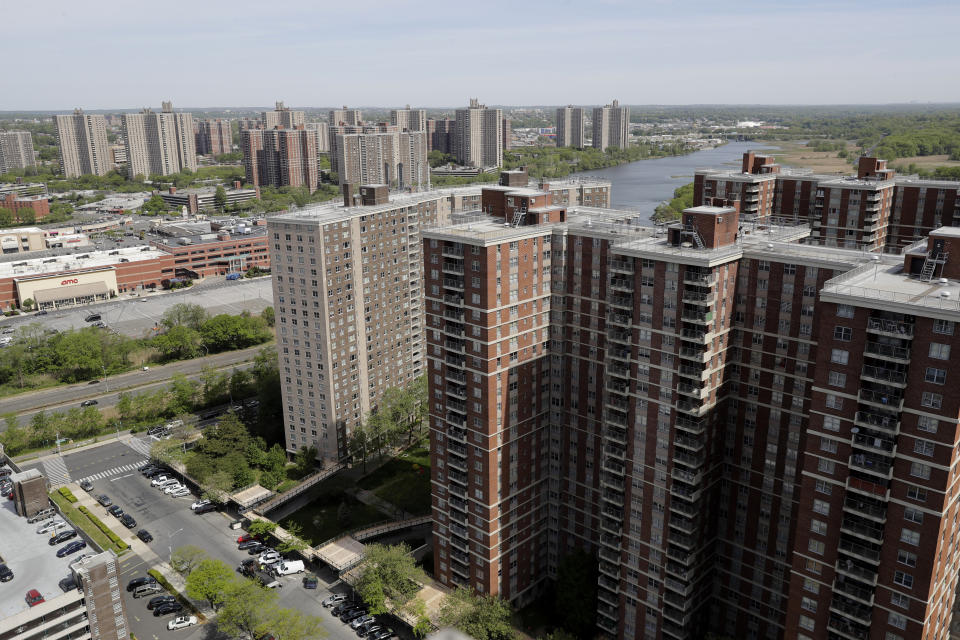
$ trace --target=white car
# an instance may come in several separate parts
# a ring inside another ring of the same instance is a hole
[[[56,519],[57,520],[52,520],[41,525],[36,531],[39,534],[48,534],[57,531],[62,528],[66,528],[68,526],[66,522],[62,520]]]
[[[195,510],[206,505],[211,503],[211,501],[207,499],[202,499],[195,502],[191,505],[191,510]]]
[[[162,485],[171,481],[171,480],[175,481],[175,480],[165,475],[161,475],[151,480],[151,486],[158,487]]]
[[[169,494],[173,497],[184,497],[190,495],[190,489],[184,486]]]
[[[178,482],[172,484],[166,485],[163,488],[164,493],[169,495],[186,487]]]
[[[168,630],[179,630],[197,624],[197,618],[194,616],[179,616],[169,621],[167,627]]]
[[[273,564],[280,561],[281,557],[277,551],[270,550],[262,553],[259,558],[259,563],[262,565],[266,565]]]

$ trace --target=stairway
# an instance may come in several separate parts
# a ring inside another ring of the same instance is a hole
[[[931,282],[935,276],[936,269],[938,265],[943,265],[947,261],[948,253],[935,252],[930,251],[927,255],[921,270],[920,277],[920,281],[925,282]]]

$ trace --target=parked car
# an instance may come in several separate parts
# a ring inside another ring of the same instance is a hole
[[[36,530],[37,534],[48,534],[69,526],[65,521],[58,518],[44,523]]]
[[[302,582],[304,589],[317,589],[319,582],[317,576],[305,576]]]
[[[149,543],[153,541],[153,537],[148,531],[144,529],[140,529],[136,535],[141,541],[145,543]]]
[[[134,529],[137,525],[136,521],[130,514],[124,513],[120,518],[121,523],[128,529]]]
[[[304,562],[300,560],[285,561],[281,560],[279,564],[275,569],[276,573],[279,575],[290,575],[304,572],[305,568]]]
[[[104,507],[108,507],[112,505],[112,501],[109,497],[104,494],[102,494],[96,498],[100,505]]]
[[[273,589],[282,587],[282,584],[272,575],[264,571],[256,571],[254,576],[258,582],[265,588]]]
[[[387,628],[381,630],[377,632],[373,635],[367,637],[371,640],[385,640],[392,637],[396,634],[392,628]]]
[[[271,564],[277,562],[281,560],[280,554],[272,549],[270,550],[266,550],[262,552],[259,558],[259,562],[262,564]]]
[[[126,588],[127,592],[132,592],[136,588],[142,585],[150,583],[155,583],[157,582],[155,578],[149,575],[135,578],[129,581]]]
[[[72,575],[67,577],[60,580],[58,584],[61,589],[64,593],[77,589],[77,583]]]
[[[14,578],[14,574],[10,568],[5,564],[0,564],[0,582],[8,582]]]
[[[338,616],[342,613],[349,608],[358,606],[358,603],[354,600],[349,598],[345,595],[340,594],[342,598],[339,603],[334,605],[331,612],[334,616]],[[336,596],[331,596],[332,598]]]
[[[178,630],[197,624],[197,618],[194,616],[179,616],[172,620],[167,623],[167,630]]]
[[[193,510],[195,514],[202,514],[217,510],[217,505],[213,503],[209,503],[211,504],[204,505]]]
[[[119,505],[114,504],[106,509],[109,514],[119,519],[124,513],[122,509]]]
[[[132,594],[135,599],[147,596],[152,596],[164,590],[158,583],[146,583],[135,588]]]
[[[358,602],[351,602],[350,604],[342,608],[340,612],[337,616],[343,621],[346,621],[345,618],[355,612],[363,610],[364,605]]]
[[[144,476],[151,479],[165,472],[162,469],[156,468],[150,470],[143,473]]]
[[[100,314],[94,313],[89,315],[85,317],[85,322],[96,322],[101,320],[102,319]]]
[[[172,602],[170,603],[164,604],[157,607],[153,610],[153,615],[157,617],[173,613],[177,613],[183,610],[183,605],[178,602]]]
[[[70,530],[61,532],[54,535],[49,539],[48,543],[51,547],[61,543],[69,540],[77,536],[76,530]]]
[[[12,473],[12,469],[11,468],[7,466],[2,466],[4,467],[0,467],[0,478],[3,478],[8,477],[13,474]]]
[[[88,407],[98,405],[98,400],[94,399],[91,399],[81,402],[80,406],[83,407]]]
[[[176,482],[171,484],[165,485],[163,488],[163,492],[168,495],[187,487],[185,485],[179,482]]]
[[[147,604],[147,609],[152,610],[157,607],[161,605],[169,603],[176,602],[176,597],[172,595],[159,595],[161,596],[156,596],[150,599]]]
[[[87,546],[86,542],[83,540],[76,540],[69,543],[57,551],[57,557],[60,558],[73,554]]]
[[[50,507],[42,509],[32,516],[27,519],[27,522],[31,524],[37,522],[51,518],[55,516],[57,512],[54,508]]]
[[[92,482],[88,480],[84,480],[80,482],[80,487],[85,491],[89,492],[93,491],[94,488]]]
[[[364,608],[360,608],[355,610],[348,610],[348,612],[344,614],[341,614],[341,622],[349,623],[361,617],[368,615],[368,611]]]
[[[25,598],[27,603],[31,607],[35,606],[38,604],[45,602],[44,598],[37,589],[30,589],[26,594]]]
[[[187,496],[191,494],[190,488],[184,486],[168,494],[175,498]]]
[[[383,626],[374,621],[375,622],[369,622],[365,624],[360,626],[357,630],[358,636],[363,637],[371,635],[383,629]]]
[[[375,621],[374,616],[367,614],[350,621],[351,628],[355,630],[359,628],[362,625]]]
[[[254,547],[258,546],[262,547],[263,546],[261,542],[254,540],[248,540],[238,544],[238,550],[248,550]]]
[[[259,568],[258,562],[254,558],[249,558],[242,561],[238,567],[238,571],[243,575],[250,577],[252,577],[257,569]]]
[[[142,473],[146,471],[151,469],[156,468],[154,464],[148,462],[138,468],[138,471]]]
[[[177,482],[177,480],[166,475],[161,475],[151,480],[151,486],[155,487],[159,487],[169,482]]]
[[[207,499],[201,499],[191,504],[191,509],[194,510],[201,507],[211,504],[211,501]]]
[[[338,604],[346,601],[348,596],[345,594],[333,594],[325,599],[321,602],[322,606],[327,608],[332,607]]]
[[[240,535],[237,539],[237,543],[241,543],[251,541],[258,541],[260,537],[247,533]],[[197,506],[192,506],[192,508],[197,508]]]

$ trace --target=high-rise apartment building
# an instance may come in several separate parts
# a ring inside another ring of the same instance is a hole
[[[345,105],[340,109],[334,109],[330,110],[328,116],[330,127],[341,126],[361,126],[363,123],[361,110],[357,109],[350,109]]]
[[[430,175],[427,154],[426,136],[424,132],[393,132],[380,133],[350,133],[336,134],[335,152],[331,158],[332,170],[337,173],[341,184],[381,184],[398,189],[422,188],[428,186]]]
[[[232,127],[229,120],[221,119],[207,119],[196,122],[195,140],[196,154],[201,155],[219,155],[232,152],[233,146]]]
[[[454,145],[454,141],[456,129],[456,121],[452,119],[436,120],[427,120],[428,146],[428,150],[432,151],[436,150],[446,154],[453,154]]]
[[[503,141],[502,146],[504,150],[509,150],[512,146],[512,128],[511,121],[505,117],[502,122],[502,129]]]
[[[122,114],[123,132],[127,158],[128,176],[170,175],[186,169],[196,171],[197,166],[194,127],[191,113],[175,113],[171,102],[163,102],[161,112],[157,113],[148,108],[143,110],[138,114]]]
[[[696,170],[694,178],[694,206],[712,203],[718,199],[727,202],[736,201],[742,219],[749,220],[768,218],[773,214],[776,195],[777,178],[781,167],[774,162],[773,156],[759,156],[750,151],[743,155],[741,171],[705,169]]]
[[[261,123],[264,129],[272,129],[280,127],[288,129],[293,129],[305,125],[305,115],[304,111],[292,110],[284,106],[282,101],[275,102],[275,110],[261,112]]]
[[[527,189],[483,189],[483,216],[424,232],[424,273],[433,483],[435,576],[449,585],[467,585],[523,603],[535,596],[564,555],[577,548],[596,552],[599,564],[599,628],[610,638],[701,638],[706,631],[737,638],[947,639],[958,569],[952,535],[960,508],[951,486],[960,404],[948,394],[948,360],[960,314],[960,268],[949,266],[960,248],[960,230],[941,228],[900,256],[810,244],[807,221],[781,226],[761,216],[741,220],[737,206],[695,206],[664,231],[636,226],[632,213],[553,205]]]
[[[579,107],[567,106],[556,109],[556,147],[585,148],[585,110]]]
[[[5,173],[15,169],[21,169],[36,166],[36,156],[34,152],[31,133],[27,131],[0,131],[0,173]]]
[[[423,109],[411,109],[408,104],[404,109],[399,109],[391,110],[390,115],[390,121],[391,125],[396,126],[401,132],[406,131],[413,131],[426,132],[427,128],[426,111]]]
[[[317,150],[318,153],[327,153],[330,151],[329,138],[329,124],[322,122],[308,122],[305,127],[308,131],[314,132]]]
[[[480,104],[476,98],[470,100],[470,107],[456,110],[455,129],[453,144],[458,163],[464,165],[483,168],[492,167],[501,167],[503,163],[503,121],[502,110],[490,108]]]
[[[106,132],[106,122],[103,115],[85,115],[81,109],[75,109],[72,115],[55,115],[61,172],[67,177],[75,177],[88,174],[105,175],[113,168],[110,155]]]
[[[245,129],[240,132],[241,148],[247,183],[253,186],[282,186],[307,187],[311,192],[315,190],[319,181],[316,144],[316,133],[300,126],[294,129],[277,128],[273,129]]]
[[[613,100],[612,104],[601,107],[593,108],[592,136],[592,147],[603,150],[610,147],[619,148],[627,148],[629,144],[629,134],[630,112],[629,107],[620,107],[618,100]]]

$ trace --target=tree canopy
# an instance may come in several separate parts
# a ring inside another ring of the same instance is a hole
[[[416,564],[407,545],[401,544],[389,546],[377,544],[366,545],[358,579],[354,588],[368,606],[371,614],[376,615],[389,612],[392,608],[404,606],[416,595],[426,578],[425,573]]]

